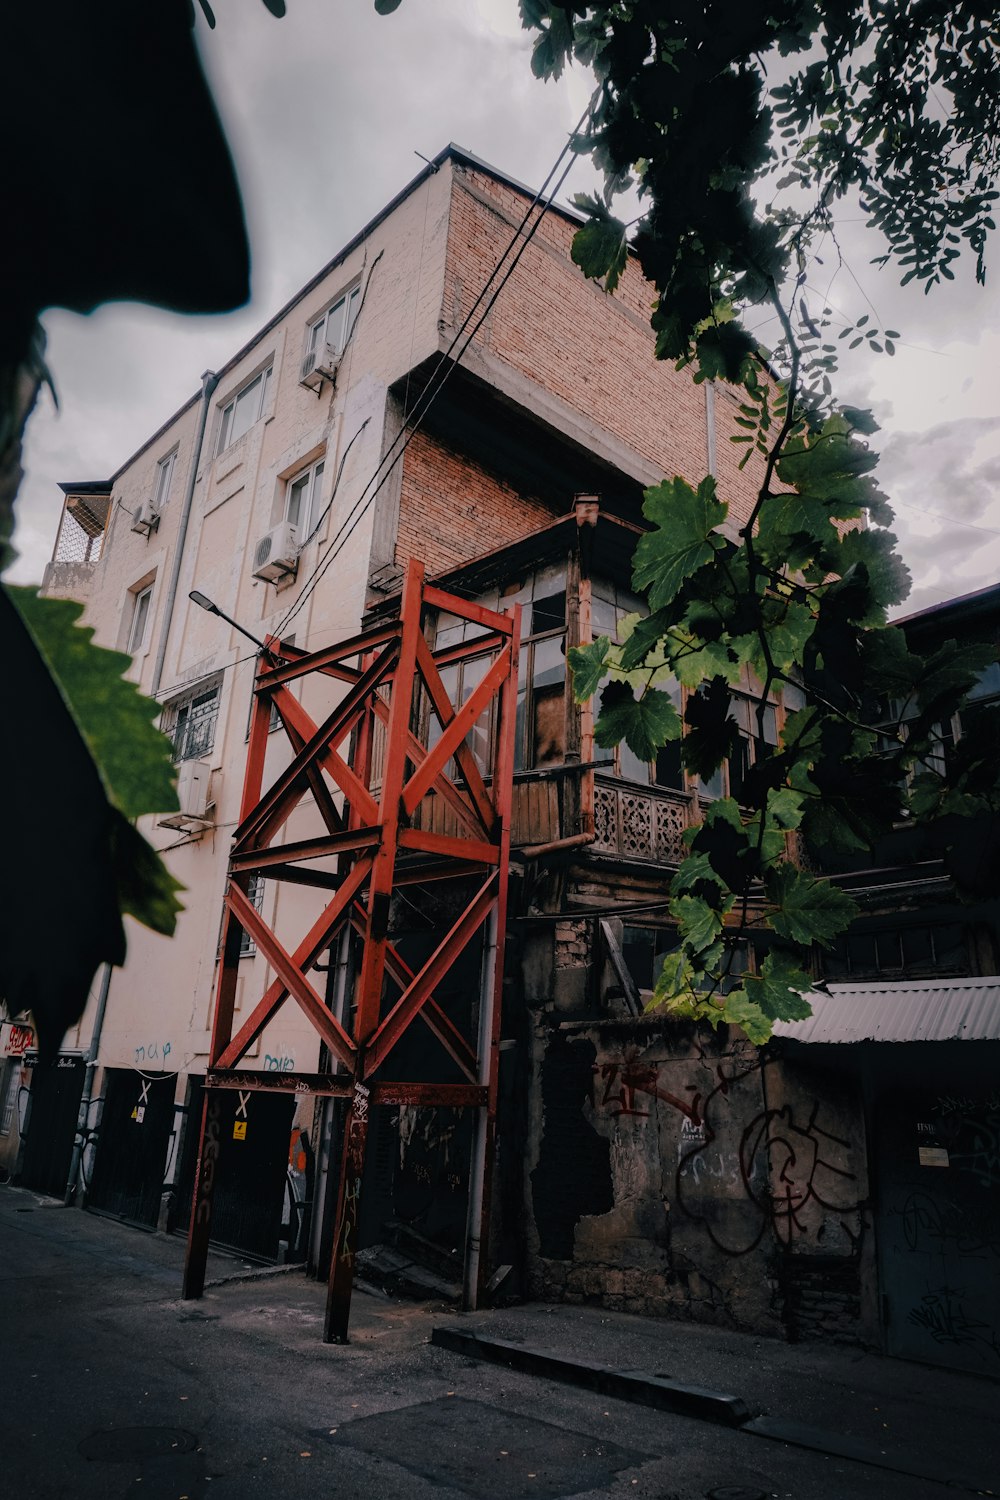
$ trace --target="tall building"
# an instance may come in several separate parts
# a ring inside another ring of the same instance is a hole
[[[738,791],[752,756],[750,679],[732,694],[741,746],[709,784],[684,773],[674,746],[650,762],[595,746],[592,710],[573,703],[565,652],[642,606],[630,591],[643,488],[665,477],[714,475],[737,523],[752,503],[753,469],[739,470],[735,397],[652,359],[651,290],[631,261],[613,297],[583,279],[569,257],[575,217],[551,206],[529,240],[517,235],[533,195],[466,152],[449,146],[109,480],[65,483],[65,508],[45,589],[82,599],[98,642],[130,651],[134,679],[160,702],[178,763],[181,813],[142,823],[187,891],[176,937],[168,941],[129,922],[129,959],[95,994],[52,1071],[30,1068],[30,1033],[21,1029],[6,1067],[0,1157],[29,1186],[62,1194],[68,1178],[87,1055],[96,1052],[78,1200],[137,1223],[181,1230],[189,1218],[231,834],[238,823],[257,650],[239,632],[188,598],[196,590],[251,633],[314,652],[394,613],[407,563],[417,559],[438,588],[497,611],[522,606],[491,1266],[508,1268],[501,1291],[725,1322],[773,1333],[882,1339],[866,1077],[854,1053],[822,1030],[759,1053],[739,1032],[665,1022],[642,1011],[663,954],[674,944],[663,877],[683,856],[682,834],[711,798]],[[212,1235],[250,1255],[328,1264],[337,1112],[300,1095],[253,1093],[240,1131],[224,1131]],[[361,1245],[389,1242],[445,1268],[462,1254],[472,1150],[468,1111],[404,1106],[376,1111],[361,1196]],[[239,1066],[265,1073],[314,1073],[327,1065],[316,1033],[297,1009],[286,1005]],[[393,905],[389,924],[401,951],[421,956],[454,915],[430,886]],[[318,896],[304,886],[257,879],[248,893],[272,931],[289,939],[309,925]],[[963,953],[932,936],[928,975],[996,974],[997,962],[984,937]],[[274,976],[248,935],[240,953],[235,1019],[245,1019]],[[453,702],[466,701],[481,670],[469,662],[444,670]],[[443,612],[429,624],[436,650],[462,639],[468,626]],[[350,983],[343,954],[316,965],[329,993]],[[314,837],[317,821],[304,802],[288,823],[291,837]],[[317,723],[331,701],[310,682],[301,701]],[[480,325],[468,320],[483,289],[500,290]],[[271,770],[289,750],[277,732],[268,753]],[[784,712],[776,700],[766,716],[776,743]],[[451,975],[458,994],[473,971]],[[433,826],[449,835],[446,806]]]

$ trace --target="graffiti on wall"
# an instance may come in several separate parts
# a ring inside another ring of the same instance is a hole
[[[762,1090],[742,1129],[734,1089],[765,1067],[754,1048],[737,1045],[728,1057],[713,1061],[714,1085],[704,1093],[690,1083],[683,1092],[665,1085],[663,1075],[677,1066],[648,1061],[634,1048],[594,1063],[594,1108],[611,1120],[650,1118],[662,1104],[682,1116],[674,1185],[674,1204],[689,1220],[701,1224],[717,1249],[742,1256],[754,1250],[769,1230],[786,1249],[804,1238],[822,1242],[836,1229],[854,1249],[860,1232],[856,1176],[845,1167],[851,1144],[823,1124],[821,1100],[811,1098],[773,1108],[761,1104]],[[698,1061],[710,1062],[703,1048]]]
[[[158,1062],[163,1069],[172,1051],[172,1042],[153,1040],[144,1045],[137,1046],[134,1050],[135,1065]]]
[[[608,1061],[593,1065],[594,1073],[599,1076],[604,1086],[599,1108],[606,1109],[612,1118],[630,1116],[646,1118],[650,1115],[649,1100],[659,1100],[677,1110],[695,1125],[701,1124],[701,1094],[692,1090],[692,1097],[686,1100],[661,1086],[659,1078],[660,1069],[658,1063],[643,1063],[634,1049],[627,1049],[620,1061]]]
[[[927,1291],[908,1313],[908,1321],[924,1330],[937,1345],[964,1346],[973,1349],[977,1355],[989,1355],[1000,1358],[1000,1340],[995,1329],[990,1323],[977,1318],[967,1310],[961,1289],[944,1285]]]

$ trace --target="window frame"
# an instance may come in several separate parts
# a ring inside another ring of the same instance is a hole
[[[265,415],[273,374],[273,359],[242,384],[224,404],[220,403],[218,436],[214,456],[219,457],[248,432]],[[238,403],[260,382],[260,391],[255,413],[248,423],[235,437],[231,435]]]
[[[324,311],[306,324],[305,351],[306,355],[316,352],[325,344],[331,344],[337,356],[342,353],[350,340],[360,307],[361,283],[357,281],[336,296]],[[328,338],[330,322],[341,311],[341,327],[336,340]]]
[[[125,650],[133,659],[145,649],[146,637],[151,617],[151,603],[154,584],[151,582],[129,592],[132,603]],[[140,636],[136,639],[136,625],[141,624]],[[144,603],[145,609],[141,610]]]
[[[221,707],[223,680],[221,673],[202,681],[170,701],[166,706],[162,729],[172,741],[174,763],[178,765],[188,760],[204,759],[214,750]],[[195,706],[207,703],[211,696],[215,711],[193,718],[191,712]],[[202,723],[210,726],[200,734],[189,727],[193,724]]]
[[[151,498],[151,507],[158,514],[162,514],[168,502],[173,481],[173,476],[178,451],[176,447],[157,462]]]
[[[300,469],[286,480],[283,501],[283,519],[296,527],[296,534],[299,547],[303,546],[310,540],[317,523],[314,518],[314,511],[318,512],[318,502],[322,488],[322,480],[324,476],[326,456],[325,452],[304,468]],[[292,520],[290,513],[293,489],[301,483],[305,483],[307,491],[306,513],[309,525],[304,528],[300,520]]]
[[[258,914],[262,915],[263,902],[265,891],[265,877],[260,874],[250,874],[246,894],[248,900]],[[238,959],[254,957],[258,951],[255,942],[249,933],[241,927]]]

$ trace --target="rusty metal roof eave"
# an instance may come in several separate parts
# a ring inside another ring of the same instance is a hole
[[[809,996],[814,1015],[802,1022],[777,1022],[774,1028],[775,1036],[807,1044],[854,1044],[865,1041],[884,1042],[924,1042],[1000,1040],[1000,975],[988,977],[848,985],[831,983],[828,993],[813,991]]]

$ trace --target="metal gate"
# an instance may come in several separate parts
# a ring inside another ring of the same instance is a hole
[[[957,1096],[922,1090],[884,1096],[877,1122],[878,1228],[880,1275],[888,1354],[1000,1377],[1000,1094],[968,1089]]]
[[[159,1217],[164,1175],[174,1116],[175,1077],[144,1077],[132,1070],[112,1070],[106,1075],[104,1103],[91,1185],[88,1192],[88,1206],[135,1224],[155,1228]]]
[[[295,1098],[272,1093],[229,1091],[212,1095],[219,1112],[218,1180],[213,1199],[211,1243],[271,1262],[277,1259],[279,1252],[291,1133],[295,1108]],[[198,1145],[197,1127],[202,1111],[205,1090],[199,1085],[191,1103],[179,1192],[178,1229],[189,1229]]]
[[[44,1194],[62,1197],[67,1185],[84,1077],[83,1059],[60,1057],[54,1063],[43,1066],[27,1058],[33,1068],[23,1161],[19,1177],[21,1184]]]

